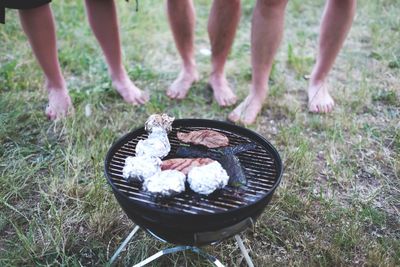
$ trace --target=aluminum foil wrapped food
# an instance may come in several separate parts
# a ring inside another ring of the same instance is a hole
[[[172,124],[175,118],[171,117],[166,114],[152,114],[148,119],[145,124],[145,130],[150,133],[152,133],[154,129],[160,129],[160,128],[167,133],[172,130]]]
[[[225,187],[228,183],[229,177],[227,173],[223,168],[219,162],[215,161],[211,163],[203,166],[193,168],[189,171],[187,180],[189,184],[191,189],[199,194],[208,195],[218,189]]]
[[[182,172],[175,170],[166,170],[157,173],[144,181],[143,185],[143,189],[155,195],[166,197],[175,195],[185,191],[185,186],[186,176]]]
[[[134,157],[127,157],[125,160],[125,165],[123,169],[123,176],[129,183],[134,181],[138,182],[142,182],[148,178],[161,171],[161,166],[162,162],[159,158],[146,156],[138,156]]]
[[[149,117],[145,124],[145,128],[149,133],[148,138],[144,140],[140,140],[136,146],[136,156],[148,156],[152,157],[163,158],[169,154],[171,147],[168,138],[168,133],[171,129],[174,118],[169,116],[166,114],[158,115],[160,114],[154,114]]]
[[[163,158],[168,155],[171,149],[167,134],[165,131],[160,128],[156,128],[158,129],[153,129],[153,132],[149,135],[147,139],[143,140],[141,140],[137,143],[135,151],[136,151],[136,156],[147,156],[152,157]]]

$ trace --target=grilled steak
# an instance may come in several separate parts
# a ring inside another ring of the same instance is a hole
[[[176,170],[181,172],[187,175],[190,170],[194,167],[202,166],[214,162],[214,160],[207,158],[173,158],[175,159],[164,160],[162,163],[161,169],[164,170]]]
[[[207,147],[210,148],[214,148],[228,146],[229,144],[229,139],[223,134],[216,131],[210,130],[199,130],[197,131],[192,131],[188,133],[184,133],[180,132],[177,133],[177,138],[181,141],[185,143],[190,143],[198,145],[202,145]]]

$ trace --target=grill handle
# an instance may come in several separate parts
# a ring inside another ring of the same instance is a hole
[[[220,230],[207,232],[195,233],[194,236],[194,245],[208,244],[213,242],[222,240],[240,233],[249,227],[254,227],[254,223],[252,218],[250,217],[249,217],[245,219],[234,225],[227,227],[224,228]]]

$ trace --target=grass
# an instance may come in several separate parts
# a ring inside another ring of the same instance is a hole
[[[179,71],[179,59],[167,24],[163,5],[154,1],[141,1],[140,11],[136,14],[133,4],[118,1],[125,62],[130,75],[139,87],[151,92],[151,102],[142,108],[126,105],[111,87],[103,58],[87,24],[82,1],[57,1],[52,5],[58,24],[59,56],[76,110],[75,116],[56,123],[46,121],[43,112],[46,101],[41,72],[20,29],[16,12],[8,12],[7,24],[1,27],[0,72],[0,266],[100,266],[105,264],[132,226],[117,204],[103,174],[103,160],[110,145],[123,134],[142,125],[148,115],[157,112],[167,112],[179,118],[194,117],[224,120],[231,109],[220,109],[212,100],[212,94],[205,89],[207,75],[210,70],[209,58],[198,52],[196,56],[203,80],[193,87],[187,99],[179,102],[169,100],[163,93]],[[400,10],[396,0],[360,1],[354,25],[330,76],[333,95],[337,103],[334,113],[329,115],[312,115],[307,112],[304,75],[309,73],[314,62],[318,32],[318,24],[324,1],[289,1],[284,39],[274,65],[269,98],[253,129],[269,139],[281,153],[285,168],[283,181],[271,203],[259,219],[255,231],[249,231],[242,235],[256,266],[400,266],[400,103],[400,70],[399,66]],[[243,2],[243,16],[227,67],[228,78],[241,99],[245,97],[251,77],[249,36],[253,1],[247,0]],[[166,246],[141,232],[129,245],[117,264],[129,266]],[[232,240],[205,249],[229,266],[245,266],[237,247]],[[196,31],[197,50],[209,47],[206,29],[209,1],[196,1],[198,20]],[[204,260],[191,253],[181,253],[157,260],[155,266],[208,266]],[[84,116],[89,108],[91,117]]]

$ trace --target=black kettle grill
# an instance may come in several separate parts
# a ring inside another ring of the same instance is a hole
[[[279,155],[275,148],[264,138],[251,130],[224,122],[201,119],[180,119],[173,122],[173,129],[168,135],[171,145],[171,150],[166,159],[174,157],[176,150],[181,144],[176,135],[178,131],[182,132],[209,129],[223,133],[228,137],[231,145],[237,145],[252,142],[257,144],[256,148],[237,155],[245,174],[248,184],[242,188],[226,187],[208,196],[202,196],[188,190],[174,197],[166,199],[158,199],[146,192],[142,191],[140,184],[130,184],[121,176],[126,157],[135,155],[135,148],[138,141],[146,138],[148,134],[143,128],[132,131],[117,141],[108,152],[105,162],[105,175],[120,205],[131,220],[158,238],[175,244],[200,246],[220,241],[241,232],[248,227],[252,226],[270,200],[281,179],[282,173],[282,163]]]

